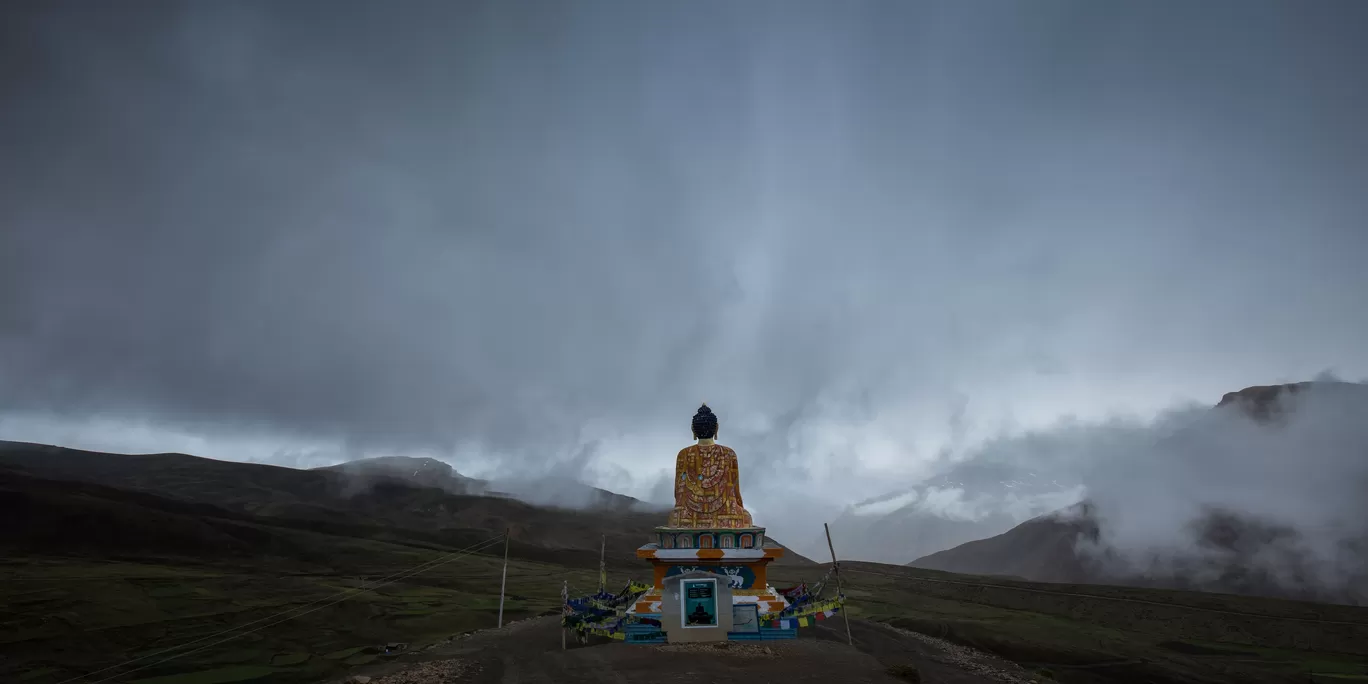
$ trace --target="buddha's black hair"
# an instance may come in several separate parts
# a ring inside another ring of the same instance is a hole
[[[698,410],[692,420],[692,430],[693,434],[696,439],[710,439],[715,438],[718,430],[718,420],[709,407],[703,404]]]

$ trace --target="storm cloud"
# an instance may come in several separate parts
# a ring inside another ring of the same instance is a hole
[[[308,465],[388,452],[440,457],[466,472],[551,472],[631,495],[658,495],[700,400],[718,411],[722,440],[739,450],[747,503],[776,535],[809,538],[841,507],[929,475],[945,453],[1072,416],[1085,422],[1151,416],[1179,401],[1207,402],[1246,385],[1305,379],[1330,366],[1351,378],[1367,377],[1368,247],[1368,6],[1355,2],[855,2],[583,2],[5,3],[0,42],[0,428],[6,437],[93,447],[165,450],[191,443],[203,455]]]

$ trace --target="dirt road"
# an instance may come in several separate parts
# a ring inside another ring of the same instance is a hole
[[[372,684],[470,683],[475,684],[631,684],[635,682],[745,684],[804,682],[836,682],[859,684],[906,682],[887,673],[890,666],[916,666],[927,684],[1021,684],[1032,681],[1030,675],[1015,665],[932,638],[908,633],[873,622],[853,620],[851,624],[856,647],[847,646],[844,626],[839,619],[807,630],[799,640],[771,642],[730,642],[726,648],[704,645],[632,646],[616,642],[582,646],[571,641],[569,650],[561,651],[558,618],[544,618],[511,625],[500,630],[488,630],[412,656],[405,662],[357,673],[374,677]],[[459,661],[459,677],[437,675],[440,666],[450,669],[452,660]],[[430,667],[433,676],[422,675]]]

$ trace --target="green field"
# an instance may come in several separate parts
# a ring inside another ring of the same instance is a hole
[[[493,626],[497,619],[501,559],[496,555],[467,555],[408,579],[353,595],[338,604],[304,613],[313,602],[331,598],[443,554],[394,544],[321,536],[309,542],[338,544],[337,570],[327,573],[268,564],[199,566],[180,563],[34,558],[0,562],[0,605],[5,606],[0,629],[0,680],[52,684],[145,656],[133,666],[86,677],[89,683],[108,677],[145,684],[276,683],[318,681],[382,659],[380,649],[386,642],[407,642],[415,649],[462,632]],[[1300,620],[1303,631],[1321,629],[1306,617],[1313,613],[1345,624],[1368,620],[1368,610],[1221,595],[1097,586],[1042,585],[850,562],[843,577],[851,614],[991,652],[1063,682],[1151,681],[1155,682],[1362,681],[1368,678],[1368,657],[1257,643],[1228,612],[1263,614],[1261,621]],[[596,571],[513,559],[509,571],[505,621],[556,612],[563,580],[576,596],[594,590]],[[772,582],[782,585],[817,579],[821,566],[772,568]],[[1181,619],[1150,623],[1143,615],[1166,607]],[[228,641],[216,633],[250,624],[259,630]],[[629,579],[620,566],[609,574],[614,587]],[[293,610],[301,615],[278,624],[266,619]],[[160,651],[203,639],[195,648],[156,655]],[[1035,601],[1035,610],[1007,604]],[[1003,588],[986,592],[979,581]],[[1224,628],[1230,638],[1210,637]]]
[[[389,545],[360,543],[367,547],[354,565],[331,574],[303,573],[287,567],[202,567],[144,562],[106,562],[72,559],[6,559],[0,566],[0,680],[37,684],[54,683],[142,657],[136,664],[86,678],[91,682],[110,676],[143,684],[217,684],[227,682],[311,682],[381,658],[380,647],[389,642],[408,642],[414,649],[462,632],[496,626],[501,557],[471,554],[396,583],[352,595],[342,602],[309,612],[309,603],[332,598],[442,554]],[[513,559],[510,563],[504,619],[508,621],[557,611],[562,582],[567,580],[578,594],[595,589],[597,572]],[[216,634],[245,624],[260,630],[229,640]],[[194,647],[157,656],[158,652],[203,639]],[[275,625],[270,616],[298,616]],[[612,573],[612,582],[626,582],[625,574]]]
[[[408,642],[414,649],[469,630],[492,627],[497,619],[500,560],[497,545],[487,554],[467,555],[403,581],[352,595],[346,600],[277,624],[264,619],[332,597],[442,555],[435,551],[362,540],[313,537],[311,543],[338,543],[337,570],[328,573],[269,564],[198,566],[181,563],[27,558],[0,562],[0,605],[5,606],[0,632],[0,680],[52,684],[144,656],[137,669],[110,670],[85,679],[93,683],[106,676],[146,684],[276,683],[318,681],[385,658],[379,650],[387,642]],[[1306,616],[1368,624],[1368,610],[1221,595],[1097,586],[1042,585],[850,562],[843,577],[851,614],[990,652],[1063,682],[1151,681],[1155,682],[1362,681],[1368,678],[1368,657],[1258,643],[1230,613],[1258,613],[1262,622],[1300,621],[1302,631],[1321,629]],[[557,611],[562,581],[568,581],[575,596],[593,591],[596,571],[514,559],[510,563],[506,621]],[[783,585],[816,579],[823,567],[779,567],[771,569],[772,583]],[[229,641],[214,634],[255,622],[259,630]],[[156,653],[202,639],[204,649]],[[1172,610],[1178,619],[1153,623],[1154,611]],[[609,574],[614,587],[629,579],[621,566]],[[1230,638],[1212,638],[1213,631],[1228,630]],[[1035,610],[1009,604],[1034,601]]]

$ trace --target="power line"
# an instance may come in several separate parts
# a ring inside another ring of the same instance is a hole
[[[379,588],[445,563],[489,547],[503,539],[503,535],[499,535],[413,567],[408,570],[393,574],[374,584],[366,585],[327,597],[197,639],[193,641],[136,658],[83,675],[64,680],[58,684],[67,684],[155,657],[163,655],[260,623],[303,610],[298,613],[187,651],[175,654],[155,662],[97,680],[92,684],[100,684],[113,678],[155,666],[296,618],[339,603],[361,593]],[[310,610],[304,610],[324,601],[328,602]]]

